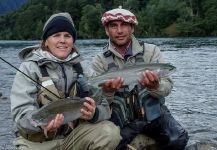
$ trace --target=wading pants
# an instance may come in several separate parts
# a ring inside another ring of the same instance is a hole
[[[126,150],[126,145],[130,143],[138,134],[145,134],[145,135],[150,137],[155,140],[159,148],[159,150],[184,150],[188,140],[188,135],[185,129],[174,119],[165,105],[164,105],[162,106],[161,107],[161,116],[150,123],[145,123],[141,121],[137,121],[130,123],[122,129],[121,128],[121,133],[122,139],[116,150]]]
[[[14,144],[19,150],[113,150],[118,144],[121,139],[120,132],[119,128],[109,121],[103,121],[98,123],[92,124],[94,123],[83,122],[76,127],[68,136],[63,139],[58,139],[44,142],[40,143],[36,142],[32,142],[27,140],[22,137],[19,137],[15,139]]]

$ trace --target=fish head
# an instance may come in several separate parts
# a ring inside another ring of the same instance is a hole
[[[37,114],[33,114],[30,119],[29,119],[31,124],[36,127],[40,126],[44,126],[48,124],[46,123],[50,122],[48,121],[52,119],[47,118],[43,118],[43,117]]]

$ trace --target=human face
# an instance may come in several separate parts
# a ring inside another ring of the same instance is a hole
[[[127,46],[128,44],[131,40],[131,35],[133,34],[134,30],[134,26],[129,23],[117,20],[118,21],[112,21],[107,24],[105,28],[107,36],[109,36],[109,37],[111,41],[114,45],[117,48],[121,48]]]
[[[72,35],[67,32],[58,32],[48,37],[45,42],[45,46],[49,47],[48,48],[48,51],[56,57],[63,60],[64,59],[66,59],[71,52],[72,51],[73,43],[73,39]]]

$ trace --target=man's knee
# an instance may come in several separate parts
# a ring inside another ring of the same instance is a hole
[[[189,137],[187,131],[184,131],[180,136],[174,139],[172,139],[165,150],[167,149],[168,150],[168,148],[171,150],[184,150],[187,144]]]
[[[120,131],[119,127],[118,127],[111,122],[109,121],[104,121],[100,123],[99,130],[98,137],[96,137],[94,144],[92,149],[99,149],[108,150],[115,149],[119,143],[121,139]]]
[[[121,140],[120,129],[120,128],[113,123],[109,121],[104,121],[102,125],[101,132],[102,135],[108,137],[106,138],[110,138],[111,141],[115,140],[119,141]]]

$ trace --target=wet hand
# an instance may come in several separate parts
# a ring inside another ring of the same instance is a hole
[[[80,111],[82,115],[80,118],[86,120],[91,120],[93,117],[95,113],[96,105],[95,101],[91,98],[89,97],[84,98],[88,101],[84,102],[83,107],[83,109],[82,107]]]
[[[58,129],[62,124],[64,120],[64,118],[63,114],[57,114],[55,117],[55,118],[48,122],[47,126],[42,126],[42,128],[48,130],[46,131],[54,130]]]
[[[145,87],[149,90],[157,90],[159,87],[159,80],[158,75],[154,72],[149,70],[145,70],[142,74],[141,78],[139,79],[139,83],[144,87]]]
[[[104,84],[100,85],[101,86],[104,93],[111,95],[113,94],[119,89],[123,86],[124,80],[122,77],[118,77],[116,78],[107,80]]]
[[[50,131],[54,131],[58,129],[62,124],[64,121],[64,115],[62,114],[57,114],[55,117],[55,118],[48,122],[49,123],[45,126],[41,126],[41,127],[44,131],[45,136],[47,137],[47,132]]]

